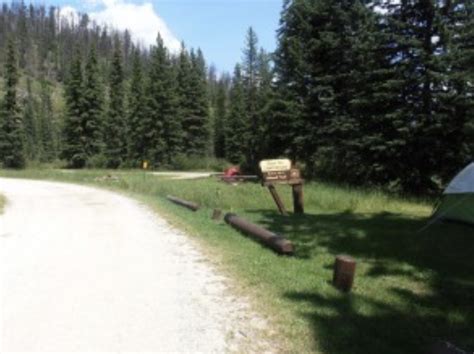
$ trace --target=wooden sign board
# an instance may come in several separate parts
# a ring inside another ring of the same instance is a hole
[[[264,160],[260,162],[260,168],[262,172],[263,173],[274,172],[278,172],[289,171],[291,168],[291,161],[288,159],[279,159],[275,160]]]
[[[260,166],[262,173],[263,177],[263,181],[265,185],[276,183],[277,184],[298,184],[302,183],[300,172],[300,170],[291,168],[291,161],[287,159],[282,159],[280,160],[265,160],[260,162]]]

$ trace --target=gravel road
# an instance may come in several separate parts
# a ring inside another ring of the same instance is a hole
[[[108,191],[68,184],[0,178],[0,192],[8,198],[5,212],[0,219],[0,352],[17,351],[56,351],[60,352],[93,351],[214,352],[254,352],[271,351],[268,344],[259,334],[267,331],[265,320],[251,310],[248,301],[230,294],[229,280],[218,273],[187,235],[173,228],[164,220],[134,200]]]

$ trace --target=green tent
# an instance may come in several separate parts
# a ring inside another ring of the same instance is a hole
[[[449,220],[462,222],[474,225],[474,163],[471,163],[452,180],[444,192],[443,197],[436,211],[433,215],[434,219]]]

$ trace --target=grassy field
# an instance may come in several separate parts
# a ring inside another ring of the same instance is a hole
[[[273,321],[280,351],[346,354],[380,354],[424,353],[432,342],[439,339],[451,341],[466,349],[474,350],[474,228],[452,224],[436,224],[422,231],[432,210],[432,203],[391,197],[379,192],[349,189],[314,182],[305,186],[306,215],[285,217],[278,214],[269,193],[258,184],[228,185],[209,179],[190,181],[172,181],[140,172],[109,172],[119,179],[102,178],[108,172],[100,171],[66,172],[42,170],[29,170],[20,172],[0,172],[4,176],[59,180],[97,185],[131,194],[168,217],[173,223],[189,232],[205,249],[218,267],[238,280],[237,291],[250,296],[257,307]],[[295,257],[280,257],[225,225],[210,220],[212,207],[234,212],[284,235],[293,241],[297,249]],[[343,294],[334,289],[330,283],[335,254],[353,255],[358,261],[356,282],[352,294]],[[164,198],[168,193],[200,203],[205,208],[195,213],[171,204]],[[286,206],[291,207],[289,187],[281,187]]]
[[[6,200],[5,202],[5,198],[4,196],[0,194],[0,214],[4,213],[3,212],[3,211],[5,204]]]

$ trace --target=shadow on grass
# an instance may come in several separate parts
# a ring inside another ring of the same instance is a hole
[[[330,214],[280,216],[273,211],[265,210],[247,210],[247,214],[254,214],[259,224],[292,240],[297,250],[296,257],[309,262],[322,255],[350,254],[356,258],[362,271],[358,271],[356,282],[361,282],[352,294],[345,295],[335,292],[328,294],[288,291],[284,294],[289,300],[303,304],[304,311],[300,315],[311,323],[320,348],[326,353],[350,353],[355,354],[388,353],[427,353],[426,349],[437,339],[444,339],[470,350],[474,350],[474,228],[455,224],[436,224],[419,233],[427,221],[423,219],[388,213],[370,214],[354,214],[349,212]],[[382,284],[383,290],[371,289],[372,284]],[[332,263],[327,263],[324,268],[332,268]]]

